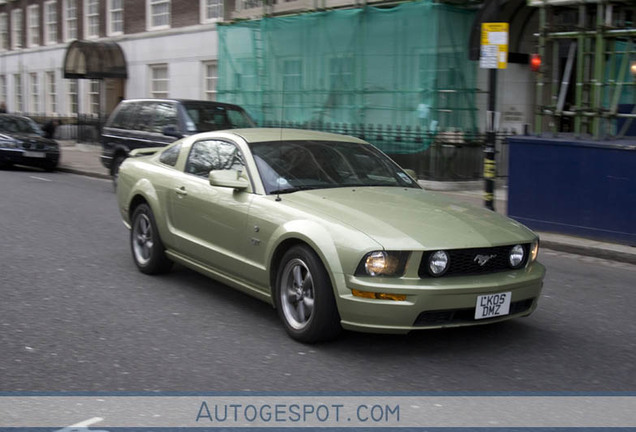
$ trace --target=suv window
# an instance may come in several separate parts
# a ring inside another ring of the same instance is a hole
[[[244,111],[221,105],[217,105],[210,103],[192,102],[184,103],[186,124],[187,131],[190,133],[210,131],[243,127],[255,127],[254,123]]]
[[[129,103],[123,105],[119,110],[116,115],[113,119],[110,125],[111,127],[124,129],[129,128],[132,123],[139,104]]]
[[[164,102],[156,104],[154,115],[154,120],[152,130],[152,132],[163,133],[164,127],[169,126],[173,126],[178,130],[178,125],[177,110],[175,105],[171,103]]]
[[[139,110],[135,116],[133,124],[131,125],[131,129],[142,131],[150,131],[152,127],[153,116],[155,109],[156,103],[152,102],[144,102],[139,104],[140,106]]]

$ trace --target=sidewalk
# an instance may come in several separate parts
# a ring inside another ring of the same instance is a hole
[[[582,238],[544,232],[539,232],[542,248],[617,261],[627,263],[636,264],[636,247],[598,241]],[[61,148],[61,157],[59,171],[67,172],[105,179],[110,179],[109,171],[100,163],[101,146],[92,144],[78,144],[73,141],[59,141]],[[483,207],[482,182],[464,182],[460,183],[446,182],[426,182],[420,182],[427,189],[451,196],[460,201]],[[497,187],[495,197],[495,211],[506,215],[507,203],[507,191],[505,187]],[[454,190],[457,186],[461,190]]]

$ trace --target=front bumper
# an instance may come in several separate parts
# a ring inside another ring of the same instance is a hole
[[[60,156],[60,150],[31,151],[15,148],[0,148],[0,162],[12,164],[32,166],[44,168],[54,168],[58,164]]]
[[[343,328],[352,330],[379,333],[406,333],[413,330],[485,324],[529,315],[536,309],[542,288],[545,268],[536,262],[524,270],[502,272],[485,275],[414,279],[401,278],[397,279],[347,276],[338,285],[337,302]],[[474,319],[478,295],[512,292],[510,312],[508,315],[482,319]],[[406,301],[379,300],[357,297],[352,294],[352,289],[367,291],[406,295]]]

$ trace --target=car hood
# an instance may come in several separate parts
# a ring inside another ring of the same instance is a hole
[[[419,189],[390,187],[362,187],[360,188],[340,188],[297,192],[282,196],[284,202],[297,208],[321,217],[338,221],[356,228],[378,242],[387,250],[449,249],[497,246],[514,243],[530,242],[536,237],[531,231],[519,223],[495,212],[453,200],[443,195]]]

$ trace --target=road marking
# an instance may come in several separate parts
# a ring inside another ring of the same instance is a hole
[[[104,420],[103,418],[99,417],[93,417],[93,418],[77,423],[55,431],[53,432],[70,432],[78,428],[86,428],[91,425],[100,422]]]
[[[52,182],[52,180],[48,179],[35,176],[30,176],[30,178],[43,181],[48,182]]]

